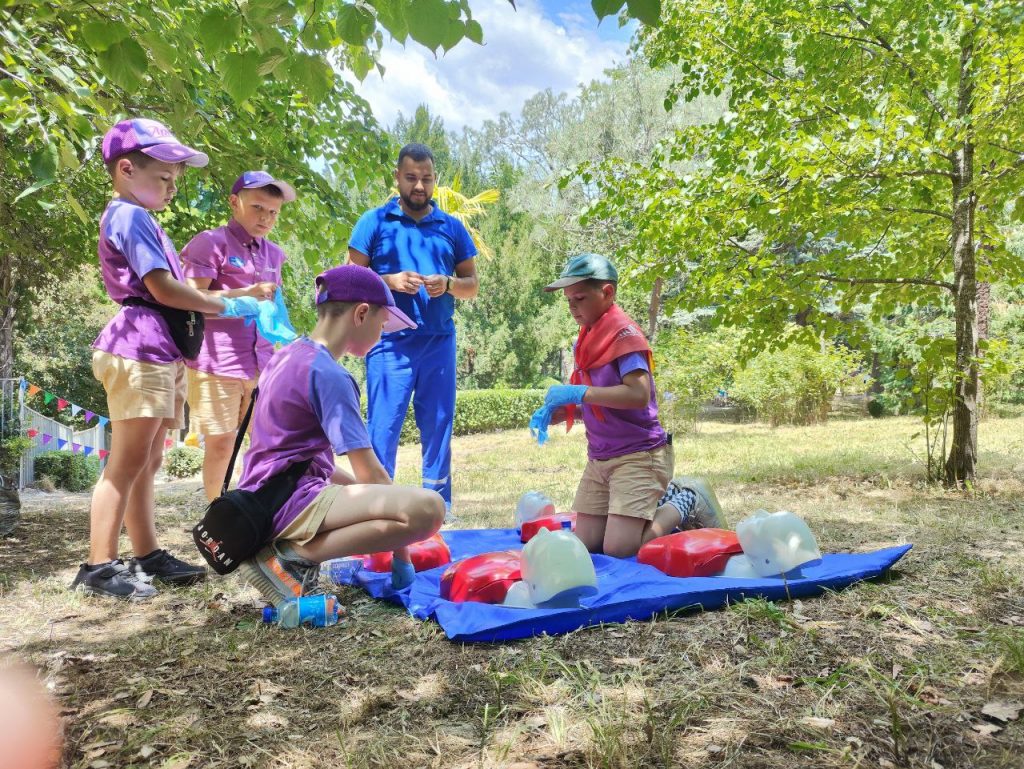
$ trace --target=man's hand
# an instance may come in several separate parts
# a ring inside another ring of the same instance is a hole
[[[248,287],[245,291],[244,296],[249,296],[261,300],[273,300],[277,287],[276,283],[270,282],[260,282]]]
[[[423,279],[429,298],[435,298],[441,296],[446,292],[449,278],[447,275],[434,274],[436,275],[425,276]]]
[[[424,284],[424,276],[414,271],[405,271],[383,276],[386,283],[391,290],[406,293],[413,294],[418,292],[420,286]]]

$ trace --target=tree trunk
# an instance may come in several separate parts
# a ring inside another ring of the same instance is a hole
[[[0,379],[12,378],[14,374],[14,352],[13,348],[15,311],[15,295],[13,261],[9,254],[0,253]]]
[[[654,344],[657,329],[657,323],[660,310],[661,298],[661,293],[663,285],[663,281],[660,277],[655,280],[651,293],[648,310],[648,329],[647,338],[649,343]]]
[[[975,481],[977,469],[977,444],[979,373],[977,362],[978,336],[976,261],[976,247],[974,233],[974,216],[977,203],[973,182],[974,143],[973,132],[969,130],[954,157],[952,243],[954,266],[954,288],[956,339],[955,343],[956,357],[952,422],[952,440],[945,466],[945,484],[957,488]],[[974,47],[975,27],[970,27],[961,38],[960,77],[957,114],[963,124],[968,124],[972,113],[975,82]]]

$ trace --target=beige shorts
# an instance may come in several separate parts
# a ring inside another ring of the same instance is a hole
[[[337,495],[343,487],[335,484],[328,484],[307,507],[301,511],[276,539],[287,540],[299,545],[303,545],[307,543],[317,535]]]
[[[170,363],[156,363],[132,360],[100,350],[94,350],[92,356],[92,369],[95,377],[103,386],[106,392],[110,419],[114,421],[136,418],[163,418],[167,429],[179,429],[184,426],[184,406],[186,387],[185,364],[181,361]]]
[[[235,432],[240,424],[248,407],[251,394],[257,383],[257,379],[244,379],[225,377],[188,368],[188,378],[189,428],[190,432],[208,435],[218,435]]]
[[[652,520],[658,503],[665,491],[674,471],[674,458],[672,446],[666,445],[653,450],[633,453],[605,460],[588,460],[576,493],[572,509],[577,512],[593,515],[620,515]]]

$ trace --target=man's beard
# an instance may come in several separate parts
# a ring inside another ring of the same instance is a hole
[[[417,212],[425,209],[430,203],[430,198],[425,196],[424,195],[423,202],[415,202],[410,197],[400,194],[400,198],[405,208],[411,211],[415,211]]]

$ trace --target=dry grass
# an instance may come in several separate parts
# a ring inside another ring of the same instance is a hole
[[[117,605],[66,591],[87,542],[87,495],[31,495],[15,539],[0,540],[0,647],[36,665],[59,699],[66,721],[67,767],[217,767],[530,767],[1020,767],[1024,738],[1020,721],[1001,722],[981,713],[989,701],[1024,702],[1024,419],[991,420],[980,428],[985,480],[971,497],[924,486],[920,464],[909,449],[914,420],[837,421],[823,427],[770,430],[762,426],[705,425],[699,435],[676,442],[677,471],[709,474],[733,521],[759,506],[793,509],[807,518],[825,550],[865,550],[906,541],[916,544],[888,580],[786,605],[751,600],[722,611],[681,615],[501,645],[452,645],[436,627],[345,589],[349,617],[337,628],[286,632],[258,624],[256,595],[232,577],[162,594],[148,606]],[[527,488],[542,489],[566,506],[583,462],[582,436],[556,436],[544,450],[531,445],[524,433],[503,433],[456,440],[456,509],[462,526],[509,526],[516,498]],[[197,480],[164,485],[159,494],[159,526],[166,543],[184,554],[191,548],[187,531],[201,504]],[[406,447],[400,460],[399,481],[415,482],[416,447]]]

